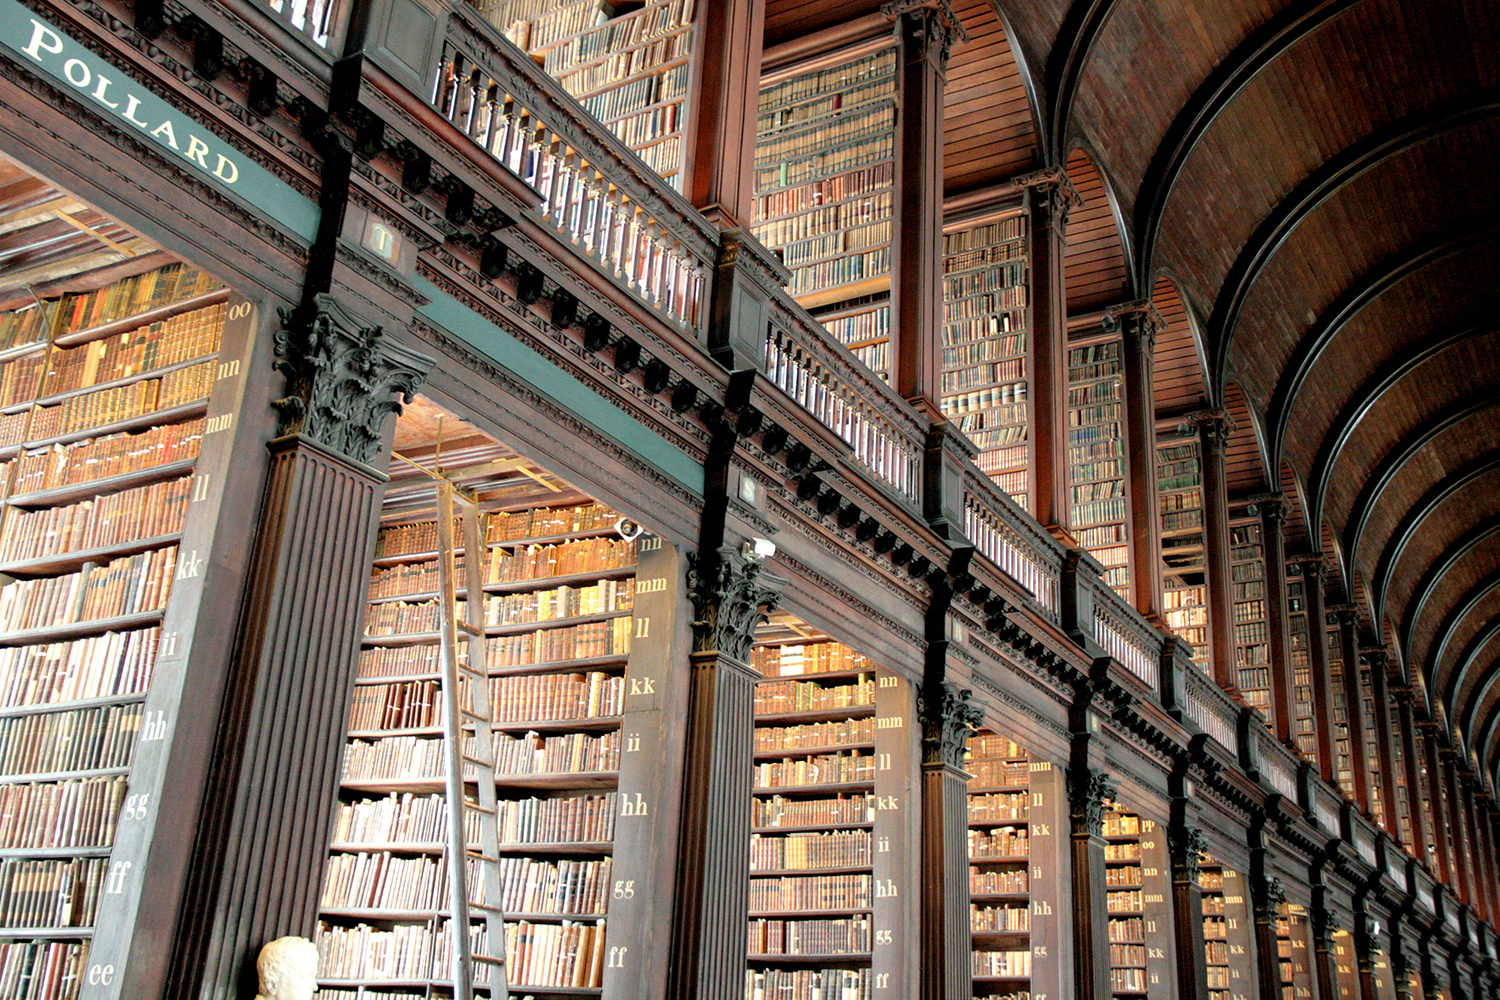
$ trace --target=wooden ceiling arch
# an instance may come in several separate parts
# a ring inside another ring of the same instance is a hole
[[[1445,406],[1408,434],[1392,451],[1388,452],[1361,488],[1347,519],[1342,541],[1351,566],[1357,562],[1364,533],[1372,512],[1382,493],[1402,469],[1438,436],[1477,415],[1500,406],[1500,395],[1484,393]]]
[[[1146,275],[1151,272],[1157,238],[1167,204],[1183,168],[1207,132],[1252,79],[1302,39],[1363,0],[1319,0],[1313,4],[1287,6],[1258,28],[1219,64],[1178,113],[1147,168],[1135,201],[1138,234],[1135,255]]]
[[[1068,8],[1055,45],[1046,64],[1046,91],[1050,98],[1044,142],[1051,162],[1062,163],[1072,108],[1082,75],[1092,49],[1115,6],[1116,0],[1079,0]]]
[[[1463,691],[1463,680],[1481,652],[1500,635],[1500,614],[1489,620],[1465,645],[1458,655],[1455,668],[1448,672],[1445,679],[1433,676],[1431,680],[1435,689],[1441,684],[1441,699],[1448,711],[1450,719],[1457,719],[1460,714],[1459,697]]]
[[[1476,524],[1448,546],[1424,571],[1413,591],[1413,599],[1404,613],[1401,622],[1401,640],[1403,647],[1409,649],[1415,624],[1425,610],[1426,605],[1438,581],[1464,558],[1481,545],[1500,534],[1500,516],[1486,519]]]
[[[1444,503],[1464,489],[1500,470],[1500,450],[1495,450],[1467,465],[1451,472],[1436,484],[1402,517],[1395,531],[1382,552],[1372,582],[1376,613],[1383,615],[1391,581],[1409,542],[1418,528]],[[1403,646],[1409,642],[1409,635],[1403,633],[1400,641]]]
[[[1236,258],[1217,296],[1209,321],[1214,382],[1221,383],[1228,359],[1228,353],[1241,312],[1257,280],[1289,236],[1321,206],[1358,179],[1431,140],[1461,128],[1496,117],[1500,112],[1500,95],[1490,92],[1456,101],[1447,109],[1432,109],[1401,120],[1378,131],[1327,160],[1267,215]]]

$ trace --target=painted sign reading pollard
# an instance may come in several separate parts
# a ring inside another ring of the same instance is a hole
[[[129,125],[154,143],[185,161],[200,176],[309,241],[316,236],[317,206],[207,129],[140,85],[73,38],[14,0],[0,0],[0,43],[21,61],[69,88],[101,112]]]

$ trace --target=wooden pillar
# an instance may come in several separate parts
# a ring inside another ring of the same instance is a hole
[[[1407,810],[1411,841],[1406,847],[1425,868],[1430,866],[1429,851],[1421,812],[1420,785],[1419,740],[1413,710],[1414,693],[1407,684],[1392,684],[1396,713],[1396,737],[1401,743],[1407,791]]]
[[[1106,803],[1117,796],[1117,789],[1110,783],[1108,775],[1090,766],[1087,760],[1088,744],[1092,737],[1085,734],[1074,736],[1073,762],[1066,773],[1070,810],[1071,857],[1073,877],[1072,912],[1074,951],[1075,996],[1080,1000],[1109,1000],[1112,996],[1105,871],[1105,842],[1101,833]]]
[[[892,368],[895,390],[935,422],[943,419],[939,405],[940,391],[942,312],[943,143],[943,93],[947,59],[955,42],[967,41],[969,37],[947,3],[929,6],[926,0],[898,0],[881,8],[896,19],[900,41],[899,105],[893,236],[894,264],[892,283],[894,331]]]
[[[1437,742],[1437,722],[1427,721],[1418,724],[1420,731],[1428,782],[1429,799],[1433,822],[1436,856],[1436,878],[1451,885],[1455,884],[1449,835],[1449,821],[1445,802],[1446,798]]]
[[[175,955],[167,996],[230,999],[247,995],[259,947],[283,935],[315,936],[323,867],[339,780],[338,771],[358,658],[369,571],[378,529],[389,442],[388,417],[399,410],[392,393],[411,394],[432,362],[384,339],[377,327],[365,325],[330,296],[320,294],[288,321],[276,342],[288,392],[276,405],[281,417],[261,501],[248,591],[239,614],[234,669],[218,720],[207,808],[198,826],[183,948]]]
[[[1277,493],[1256,500],[1262,521],[1262,540],[1264,561],[1271,677],[1271,710],[1274,729],[1279,740],[1289,747],[1296,748],[1296,696],[1295,673],[1292,663],[1289,618],[1287,606],[1287,582],[1285,548],[1285,521],[1287,505],[1284,495]]]
[[[1254,925],[1254,940],[1256,951],[1256,975],[1260,1000],[1283,1000],[1282,995],[1279,945],[1276,929],[1277,907],[1285,901],[1285,896],[1278,880],[1266,873],[1266,851],[1264,833],[1266,819],[1263,815],[1254,818],[1250,831],[1251,860],[1249,878]]]
[[[1473,881],[1468,840],[1463,815],[1463,806],[1459,792],[1457,777],[1457,756],[1453,747],[1440,747],[1438,757],[1444,792],[1446,821],[1448,829],[1450,866],[1448,882],[1457,897],[1472,906]]]
[[[1397,814],[1397,783],[1395,771],[1395,736],[1392,716],[1393,708],[1388,686],[1389,653],[1382,647],[1364,649],[1364,656],[1369,665],[1374,712],[1373,723],[1375,744],[1381,759],[1380,782],[1381,815],[1380,821],[1390,837],[1396,841],[1400,840],[1399,822]]]
[[[1487,889],[1486,904],[1487,908],[1486,919],[1493,925],[1500,921],[1500,860],[1497,856],[1491,813],[1492,801],[1483,787],[1476,778],[1473,797],[1475,805],[1474,819],[1481,851],[1480,869],[1484,874],[1481,882]]]
[[[1313,885],[1313,902],[1311,915],[1317,990],[1319,1000],[1341,1000],[1336,974],[1333,937],[1337,929],[1326,898],[1329,891],[1321,882],[1321,872]]]
[[[1158,624],[1162,622],[1160,525],[1156,451],[1154,385],[1154,349],[1157,332],[1165,325],[1160,315],[1150,303],[1142,301],[1108,312],[1118,323],[1122,332],[1125,393],[1125,432],[1129,486],[1126,497],[1130,506],[1131,576],[1132,595],[1136,609],[1149,620]]]
[[[1199,430],[1203,489],[1205,562],[1212,675],[1220,687],[1231,692],[1238,690],[1234,639],[1229,516],[1227,490],[1226,460],[1228,440],[1234,426],[1226,411],[1214,410],[1197,415],[1194,420]]]
[[[783,581],[762,571],[761,563],[727,546],[689,556],[688,595],[694,605],[694,648],[691,663],[676,904],[674,909],[669,995],[684,1000],[742,1000],[748,952],[745,919],[749,904],[749,854],[747,846],[753,789],[754,687],[759,675],[749,663],[756,627],[777,604]]]
[[[1336,754],[1333,687],[1327,652],[1325,599],[1323,586],[1324,564],[1321,556],[1301,561],[1303,572],[1309,634],[1310,672],[1315,736],[1317,741],[1319,774],[1326,783],[1336,788]]]
[[[1168,842],[1172,871],[1173,917],[1173,936],[1178,966],[1177,996],[1181,998],[1207,997],[1207,974],[1204,938],[1204,919],[1201,889],[1197,881],[1199,860],[1206,846],[1206,840],[1200,829],[1186,825],[1185,802],[1181,797],[1175,799],[1172,807],[1173,817],[1168,828]]]
[[[1460,766],[1457,770],[1458,799],[1467,849],[1471,891],[1469,905],[1482,916],[1488,918],[1490,909],[1488,898],[1494,879],[1488,874],[1494,871],[1487,864],[1475,812],[1474,779],[1467,769]]]
[[[925,685],[919,707],[923,728],[923,751],[921,799],[921,984],[919,996],[924,1000],[965,1000],[972,996],[973,978],[970,957],[970,935],[968,853],[968,775],[962,768],[968,737],[983,718],[982,710],[971,702],[972,691],[958,689],[950,680],[934,680]]]
[[[754,175],[753,168],[757,111],[764,32],[765,0],[717,0],[701,7],[693,34],[694,52],[690,64],[693,75],[691,111],[683,146],[684,192],[693,205],[722,229],[747,228],[753,220]]]
[[[1062,171],[1050,171],[1028,188],[1032,265],[1032,352],[1031,415],[1032,509],[1038,522],[1056,535],[1067,536],[1070,522],[1067,421],[1067,316],[1064,269],[1068,212],[1081,201]]]
[[[1367,754],[1367,722],[1365,717],[1362,687],[1360,683],[1360,662],[1356,631],[1357,609],[1352,605],[1345,604],[1332,608],[1337,624],[1343,664],[1343,683],[1353,796],[1356,805],[1368,814],[1370,784]]]

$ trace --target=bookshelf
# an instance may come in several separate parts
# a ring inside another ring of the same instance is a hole
[[[1103,829],[1105,841],[1105,880],[1112,995],[1118,998],[1168,997],[1175,976],[1172,947],[1163,935],[1171,928],[1171,900],[1170,867],[1163,831],[1158,823],[1115,804],[1105,814]]]
[[[1267,725],[1272,725],[1270,666],[1269,625],[1266,597],[1266,576],[1261,523],[1253,519],[1230,523],[1232,606],[1237,685],[1246,703],[1258,709]]]
[[[969,855],[973,996],[987,1000],[1007,1000],[1053,990],[1062,979],[1057,964],[1059,932],[1055,917],[1060,905],[1054,878],[1060,862],[1051,815],[1057,804],[1057,772],[1049,762],[1037,759],[1005,735],[983,730],[969,739],[965,766],[969,773]]]
[[[1201,452],[1196,435],[1171,437],[1159,433],[1157,450],[1159,499],[1162,533],[1163,583],[1163,612],[1167,625],[1193,647],[1193,662],[1206,672],[1209,668],[1207,594],[1205,579],[1205,559]]]
[[[166,613],[181,579],[178,555],[204,435],[229,424],[221,417],[209,428],[204,419],[218,378],[221,346],[239,358],[248,334],[242,325],[226,339],[229,291],[198,269],[172,263],[86,292],[70,293],[0,315],[0,491],[0,717],[0,992],[42,1000],[68,1000],[79,991],[118,827],[135,818],[147,779],[132,780],[137,744],[162,725],[146,713]]]
[[[1102,339],[1092,334],[1068,349],[1068,450],[1071,520],[1076,539],[1105,567],[1104,581],[1129,600],[1130,584],[1126,454],[1124,434],[1121,339]]]
[[[759,631],[752,664],[762,675],[755,692],[754,766],[750,840],[751,880],[745,1000],[816,1000],[821,997],[864,998],[877,991],[898,990],[906,974],[902,946],[893,929],[908,925],[915,915],[914,882],[898,861],[917,845],[906,797],[915,770],[914,697],[910,684],[855,651],[784,613]]]
[[[891,245],[895,193],[896,51],[894,39],[886,38],[763,75],[756,124],[754,234],[765,246],[777,251],[793,274],[787,290],[877,375],[889,379]]]
[[[1384,766],[1376,734],[1375,718],[1377,710],[1375,702],[1370,666],[1360,658],[1354,667],[1358,672],[1365,724],[1364,731],[1364,746],[1360,749],[1367,771],[1368,813],[1375,818],[1381,828],[1393,832],[1393,822],[1389,817],[1382,798],[1382,787],[1381,774]]]
[[[477,11],[532,57],[572,96],[663,178],[681,191],[682,130],[686,122],[694,23],[694,0],[671,0],[613,5],[602,0],[473,0]]]
[[[1310,941],[1310,925],[1306,908],[1300,904],[1284,902],[1277,905],[1275,921],[1281,1000],[1299,1000],[1313,995],[1313,974]]]
[[[1333,614],[1327,614],[1324,633],[1329,673],[1329,687],[1332,692],[1332,716],[1334,723],[1334,771],[1336,782],[1345,796],[1352,799],[1354,794],[1353,775],[1353,762],[1344,678],[1345,665],[1339,627]]]
[[[1287,597],[1288,624],[1294,680],[1294,729],[1297,748],[1314,765],[1318,764],[1317,743],[1314,727],[1308,610],[1306,599],[1306,580],[1300,576],[1300,567],[1295,564],[1288,564]]]
[[[1029,461],[1028,446],[1029,344],[1029,240],[1026,216],[1015,215],[944,233],[944,313],[940,407],[979,450],[977,461],[981,469],[1024,508],[1028,504]]]
[[[1232,1000],[1246,993],[1249,984],[1254,982],[1254,971],[1251,966],[1253,925],[1243,873],[1206,853],[1200,862],[1198,879],[1203,901],[1205,953],[1209,1000]]]

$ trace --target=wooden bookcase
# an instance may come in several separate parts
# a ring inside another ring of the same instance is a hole
[[[1271,699],[1269,625],[1266,595],[1266,576],[1261,525],[1258,520],[1243,520],[1231,524],[1230,535],[1231,581],[1237,685],[1246,703],[1258,709],[1267,725],[1271,724]]]
[[[1310,926],[1306,908],[1299,904],[1284,902],[1277,906],[1275,922],[1277,941],[1281,1000],[1302,1000],[1313,995],[1313,961],[1310,943]]]
[[[1199,882],[1203,902],[1205,953],[1209,1000],[1232,1000],[1247,993],[1256,978],[1252,962],[1253,919],[1246,890],[1245,874],[1209,855],[1203,855],[1199,870]]]
[[[686,121],[694,24],[694,0],[657,0],[623,10],[602,0],[475,0],[476,10],[536,59],[543,69],[662,177],[681,190],[682,129]]]
[[[833,335],[875,373],[889,379],[890,281],[895,189],[896,51],[894,40],[886,37],[762,76],[756,132],[754,234],[768,247],[779,252],[792,274],[788,291],[824,323]]]
[[[206,532],[204,486],[228,461],[227,437],[239,364],[253,336],[252,308],[197,269],[175,264],[0,316],[0,485],[6,501],[0,518],[0,780],[5,820],[0,826],[0,960],[8,979],[42,1000],[72,996],[83,979],[101,894],[124,892],[130,863],[109,872],[120,824],[148,824],[155,767],[136,773],[137,755],[161,740],[167,726],[164,716],[180,699],[180,671],[157,669],[158,656],[176,652],[177,632],[164,641],[163,622],[172,607],[180,620],[197,594],[202,565],[197,551],[179,552],[184,541]]]
[[[1349,722],[1344,684],[1344,674],[1345,666],[1339,630],[1333,615],[1328,614],[1325,621],[1324,634],[1330,679],[1329,684],[1332,691],[1332,716],[1334,724],[1335,781],[1346,797],[1353,798],[1354,789],[1353,776],[1353,762]]]
[[[1103,826],[1106,866],[1105,878],[1111,970],[1110,983],[1113,996],[1121,999],[1147,996],[1147,936],[1141,841],[1144,821],[1134,813],[1116,808],[1106,813]]]
[[[1367,769],[1368,811],[1382,828],[1387,828],[1387,811],[1382,800],[1382,787],[1381,774],[1384,766],[1378,745],[1374,720],[1377,707],[1375,703],[1370,666],[1361,660],[1354,666],[1358,671],[1365,724],[1364,731],[1364,745],[1361,749],[1362,759]]]
[[[1005,736],[986,731],[969,738],[965,767],[969,772],[969,827],[970,915],[975,998],[1010,998],[1032,990],[1033,955],[1031,932],[1032,901],[1030,831],[1031,759],[1027,752]]]
[[[1105,566],[1104,581],[1128,599],[1130,592],[1129,542],[1121,339],[1092,336],[1077,339],[1068,351],[1068,450],[1071,522],[1077,542]]]
[[[1204,672],[1208,670],[1208,628],[1204,538],[1202,470],[1200,447],[1196,435],[1181,437],[1165,436],[1159,432],[1157,449],[1159,502],[1162,531],[1163,585],[1163,613],[1168,626],[1193,647],[1193,660]]]
[[[1306,598],[1306,581],[1298,574],[1301,570],[1294,564],[1288,566],[1287,605],[1291,656],[1294,680],[1294,731],[1298,750],[1313,763],[1317,765],[1317,742],[1314,730],[1309,626]]]
[[[1029,305],[1029,242],[1027,218],[1019,214],[989,221],[973,221],[944,234],[944,313],[940,407],[979,450],[978,463],[982,470],[1024,508],[1028,505],[1029,461],[1030,310]]]

